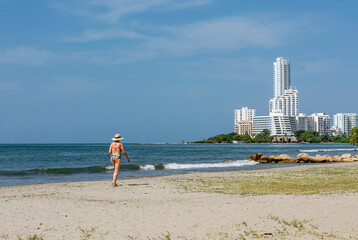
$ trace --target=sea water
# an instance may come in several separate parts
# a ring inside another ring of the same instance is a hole
[[[167,145],[141,145],[124,143],[125,148],[131,160],[129,164],[122,153],[122,162],[118,178],[126,178],[159,175],[179,174],[193,172],[228,171],[254,169],[272,167],[292,166],[292,164],[258,164],[252,161],[244,160],[251,155],[260,152],[265,155],[274,155],[287,154],[294,157],[303,152],[313,155],[322,153],[333,155],[347,153],[358,154],[353,146],[346,144],[189,144]],[[0,186],[76,181],[111,180],[113,171],[108,152],[109,148],[109,144],[0,144]]]

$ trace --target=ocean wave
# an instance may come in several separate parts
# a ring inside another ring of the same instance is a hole
[[[171,170],[190,169],[211,168],[220,168],[233,167],[237,167],[249,165],[254,165],[258,164],[257,162],[245,160],[239,160],[241,161],[236,161],[220,163],[210,163],[190,164],[185,164],[171,163],[165,164],[163,165],[163,169]],[[140,167],[143,170],[159,170],[156,166],[152,165],[144,165]]]
[[[172,170],[189,169],[212,168],[238,167],[248,165],[254,165],[258,162],[243,160],[228,162],[218,163],[213,163],[183,164],[175,163],[161,164],[163,163],[155,164],[140,165],[136,164],[125,164],[121,165],[120,171],[156,170]],[[25,170],[13,171],[0,171],[0,176],[5,176],[9,177],[14,176],[39,175],[47,175],[45,174],[54,175],[66,175],[86,173],[103,173],[113,171],[114,167],[110,165],[108,166],[93,166],[89,167],[59,168],[41,168]]]
[[[156,164],[150,165],[152,164],[144,165],[140,165],[140,170],[163,170],[165,169],[165,165],[160,163],[161,164]]]
[[[108,171],[114,170],[113,166],[92,166],[90,167],[84,167],[62,168],[41,168],[25,170],[11,171],[13,170],[4,171],[0,171],[0,176],[16,176],[37,175],[43,175],[47,174],[58,175],[68,175],[72,174],[89,173],[104,173]],[[140,170],[140,165],[134,164],[129,164],[127,165],[123,165],[121,166],[121,170]]]
[[[107,171],[106,166],[92,166],[90,167],[70,168],[42,168],[25,170],[13,171],[0,171],[0,175],[7,176],[19,176],[30,175],[51,174],[61,174],[65,175],[69,174],[86,173],[98,173],[105,172]]]
[[[318,149],[302,150],[298,150],[301,152],[326,152],[341,151],[357,151],[358,149],[356,148],[349,149],[347,148],[342,148],[338,149]]]

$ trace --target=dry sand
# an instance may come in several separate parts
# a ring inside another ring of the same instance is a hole
[[[274,233],[273,237],[267,234],[267,238],[282,239],[319,239],[318,233],[328,232],[344,238],[358,239],[358,193],[344,194],[299,196],[295,195],[273,195],[244,197],[239,195],[230,195],[211,193],[190,193],[179,190],[167,179],[194,177],[229,176],[240,175],[242,171],[232,172],[198,173],[181,175],[137,178],[139,179],[119,179],[119,188],[111,188],[111,181],[59,183],[6,187],[0,187],[0,239],[17,239],[20,235],[24,240],[30,235],[36,234],[44,239],[86,239],[86,233],[93,235],[88,239],[136,239],[159,238],[168,232],[171,234],[171,239],[181,239],[177,236],[184,236],[188,239],[196,237],[200,239],[220,239],[219,235],[232,234],[237,237],[240,232],[247,239],[253,238],[255,229],[259,234],[268,233]],[[289,221],[296,219],[310,221],[305,224],[316,233],[297,233],[297,227],[280,224],[276,221],[270,215]],[[276,169],[254,170],[257,171],[289,171],[316,167],[315,165]],[[323,239],[337,239],[326,234]],[[327,167],[339,166],[342,164],[331,164]],[[213,232],[212,238],[206,235]],[[354,164],[358,163],[346,163],[343,165]],[[279,232],[283,232],[280,237]]]

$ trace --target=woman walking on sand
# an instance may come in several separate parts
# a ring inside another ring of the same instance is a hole
[[[121,162],[121,151],[125,155],[128,161],[129,162],[130,162],[129,158],[127,154],[124,149],[123,144],[119,142],[119,141],[123,139],[120,134],[116,134],[114,138],[111,139],[115,142],[111,143],[109,150],[109,154],[111,154],[111,158],[110,159],[114,167],[113,180],[113,187],[117,187],[118,186],[116,183]]]

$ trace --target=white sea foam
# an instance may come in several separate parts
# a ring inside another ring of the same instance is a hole
[[[108,166],[107,165],[106,170],[113,170],[115,168],[112,166]]]
[[[155,166],[153,165],[141,165],[140,168],[142,170],[155,170]]]
[[[254,165],[258,164],[257,162],[245,160],[240,160],[238,161],[227,162],[219,163],[210,163],[190,164],[184,164],[172,163],[164,164],[164,169],[176,170],[181,169],[191,169],[210,168],[218,168],[233,167],[237,167],[249,165]],[[155,170],[155,169],[154,165],[141,165],[140,168],[142,170]]]
[[[302,150],[298,150],[301,152],[325,152],[340,151],[351,151],[358,150],[358,149],[352,149],[354,148],[350,149],[346,148],[343,148],[339,149],[318,149]]]

